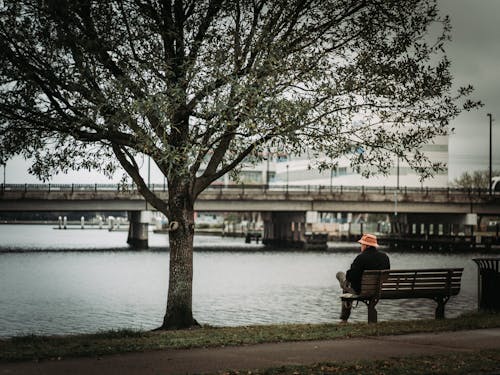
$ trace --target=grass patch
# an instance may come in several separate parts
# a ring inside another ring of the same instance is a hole
[[[333,362],[323,363],[307,366],[286,366],[261,370],[252,370],[250,374],[257,375],[282,375],[286,374],[301,375],[328,375],[332,374],[355,375],[361,374],[366,375],[390,375],[413,374],[445,374],[449,375],[462,374],[470,374],[491,373],[500,370],[500,350],[486,350],[484,351],[476,351],[472,353],[455,353],[438,355],[397,358],[386,360],[339,362]],[[230,371],[221,373],[227,375],[231,375],[248,374],[248,372]]]
[[[23,336],[0,341],[0,361],[15,361],[89,356],[94,357],[110,354],[159,350],[167,348],[177,349],[201,347],[232,346],[276,342],[335,339],[354,337],[390,335],[423,332],[433,332],[500,327],[500,314],[470,314],[455,318],[443,320],[423,320],[382,322],[377,324],[357,323],[345,325],[331,324],[271,325],[220,328],[210,327],[188,330],[144,332],[129,330],[112,331],[95,334],[67,336]]]

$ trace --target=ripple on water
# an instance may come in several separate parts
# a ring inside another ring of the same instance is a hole
[[[0,253],[0,284],[2,289],[0,306],[0,336],[31,334],[69,334],[70,333],[96,332],[109,329],[132,328],[146,330],[158,327],[163,322],[168,286],[168,252],[142,251],[29,252],[29,253]],[[310,253],[309,252],[261,252],[259,246],[247,251],[198,251],[194,255],[193,311],[198,322],[222,327],[270,323],[322,323],[322,322],[337,322],[340,312],[339,296],[341,292],[334,273],[348,268],[358,251]],[[477,269],[472,259],[482,254],[442,254],[390,253],[392,268],[465,267],[460,295],[448,301],[445,314],[449,317],[477,309]],[[379,320],[433,318],[435,303],[430,300],[382,300],[378,306]],[[0,248],[24,243],[22,237],[38,244],[53,244],[57,249],[65,249],[60,232],[41,226],[22,226],[24,230],[5,236],[6,226],[0,226]],[[90,231],[73,231],[71,243],[74,248],[89,246],[89,240],[95,244],[106,241],[107,245],[117,247],[117,236],[107,237],[104,231],[95,234],[103,239],[89,239]],[[212,236],[205,241],[199,237],[200,245],[244,246],[243,239],[223,239]],[[352,321],[366,321],[367,311],[362,303],[352,312]],[[154,241],[165,241],[165,236]]]

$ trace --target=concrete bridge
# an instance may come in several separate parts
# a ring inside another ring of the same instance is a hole
[[[264,222],[264,242],[270,244],[300,245],[307,242],[307,217],[309,212],[356,213],[380,213],[391,214],[393,218],[393,230],[401,234],[410,234],[410,228],[419,227],[417,232],[428,233],[434,224],[446,227],[440,230],[446,236],[454,231],[453,226],[474,226],[481,217],[500,215],[500,194],[489,195],[487,190],[470,190],[446,188],[405,188],[383,187],[303,186],[267,186],[247,185],[219,186],[213,185],[202,193],[195,204],[195,210],[201,212],[261,212]],[[139,212],[153,209],[132,186],[109,184],[69,184],[65,185],[43,184],[26,184],[16,185],[8,184],[0,186],[0,211],[128,211],[132,227],[143,226],[147,218]],[[164,185],[155,184],[150,186],[160,198],[167,199],[168,193]]]
[[[353,187],[333,186],[282,186],[234,185],[232,186],[211,186],[200,195],[195,205],[195,211],[224,212],[260,212],[264,211],[275,212],[313,211],[328,212],[391,213],[437,213],[460,214],[475,213],[479,215],[500,215],[500,194],[488,195],[488,190],[470,190],[446,188],[415,188],[371,187],[357,186]],[[111,184],[9,184],[0,186],[0,211],[137,211],[152,208],[147,205],[144,199],[133,187]],[[160,198],[167,199],[169,193],[162,184],[150,186]]]

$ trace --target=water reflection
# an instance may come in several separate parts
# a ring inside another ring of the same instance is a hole
[[[337,270],[347,269],[356,253],[270,253],[250,254],[246,253],[228,254],[199,254],[197,258],[204,266],[197,278],[201,283],[206,280],[205,288],[196,285],[195,307],[208,323],[218,325],[235,325],[253,323],[284,322],[327,322],[336,321],[340,313],[339,296],[341,292],[334,275]],[[447,316],[456,316],[466,311],[475,310],[477,301],[476,267],[471,260],[472,255],[406,254],[391,254],[393,268],[464,267],[461,293],[449,302],[446,310]],[[433,317],[435,305],[431,300],[398,300],[379,302],[379,321],[386,320]],[[350,318],[355,321],[366,321],[366,307],[361,303]],[[206,308],[215,295],[215,302],[207,312]],[[211,259],[209,265],[203,261],[206,257]]]
[[[66,334],[124,328],[151,329],[161,325],[166,302],[168,278],[168,252],[148,251],[138,252],[137,251],[112,251],[0,253],[0,281],[1,289],[0,320],[0,337],[32,333],[39,334]],[[193,309],[196,319],[203,324],[223,326],[275,323],[305,323],[336,322],[340,313],[339,296],[341,291],[335,278],[336,271],[347,269],[357,253],[355,245],[352,252],[329,252],[319,253],[297,252],[264,252],[259,249],[231,252],[196,251],[194,257]],[[447,303],[446,314],[449,318],[477,308],[477,270],[471,259],[481,254],[459,254],[455,255],[390,253],[392,268],[464,267],[461,293]],[[430,318],[434,316],[435,303],[430,300],[383,300],[378,304],[379,320]],[[89,246],[81,232],[74,231],[72,242],[65,246],[53,231],[32,228],[41,239],[37,243],[49,244],[48,249],[65,249],[76,244]],[[366,307],[361,303],[351,316],[352,321],[367,321]],[[231,246],[232,240],[241,245],[242,239],[220,239],[212,237],[206,240],[212,245]],[[3,233],[0,233],[0,248],[5,246]],[[108,244],[117,247],[108,237]],[[25,227],[24,236],[31,228]],[[103,240],[94,238],[94,244]]]

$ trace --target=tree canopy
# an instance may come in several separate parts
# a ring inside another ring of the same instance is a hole
[[[478,170],[470,172],[465,172],[461,175],[453,180],[451,184],[453,187],[469,189],[489,189],[490,183],[489,170]],[[492,171],[492,176],[500,176],[500,171],[496,170],[497,171]]]
[[[449,92],[452,83],[448,61],[441,51],[450,34],[449,19],[439,15],[435,2],[429,0],[361,1],[357,0],[303,1],[86,1],[25,0],[16,2],[5,2],[1,10],[0,47],[3,51],[0,70],[1,162],[18,152],[36,160],[31,171],[46,179],[56,171],[83,168],[112,171],[117,159],[137,183],[140,177],[132,155],[139,153],[151,156],[168,179],[173,174],[197,175],[195,195],[215,179],[233,169],[242,161],[257,157],[269,146],[298,152],[308,149],[332,158],[350,154],[354,166],[373,166],[385,173],[391,167],[387,152],[408,156],[411,165],[427,176],[430,166],[418,151],[420,145],[434,136],[448,133],[449,121],[461,111],[456,99],[470,92],[469,86],[453,97]],[[431,30],[436,38],[428,38]]]
[[[403,158],[424,177],[443,166],[427,161],[419,146],[450,131],[450,121],[462,111],[478,104],[466,99],[473,88],[465,86],[453,94],[450,64],[444,53],[444,45],[450,38],[451,29],[448,17],[440,15],[435,0],[23,0],[1,2],[0,13],[0,163],[18,153],[35,161],[30,171],[45,179],[56,172],[82,168],[97,169],[110,174],[118,164],[128,173],[148,202],[180,225],[170,236],[171,260],[168,306],[185,305],[169,315],[190,315],[192,264],[193,205],[198,194],[216,179],[246,163],[264,158],[268,149],[327,156],[318,167],[330,168],[341,155],[350,157],[352,166],[366,173],[389,171],[394,160],[390,154]],[[136,160],[137,155],[148,155],[167,178],[169,194],[166,202],[147,187]],[[176,326],[193,323],[189,318]],[[169,301],[177,293],[177,303]]]

